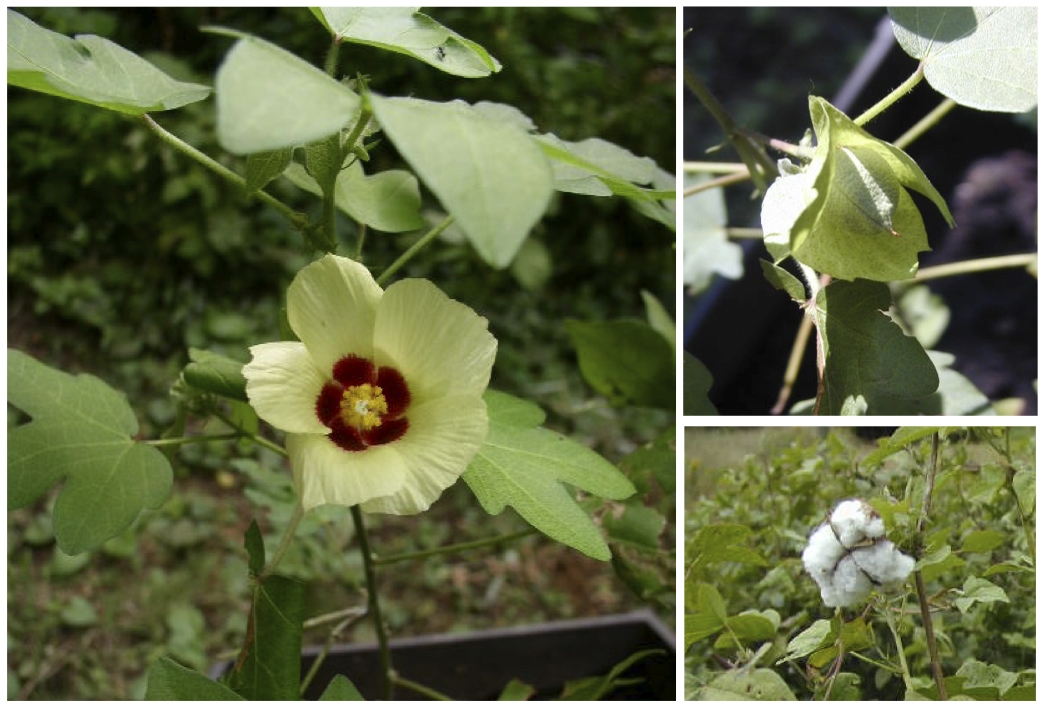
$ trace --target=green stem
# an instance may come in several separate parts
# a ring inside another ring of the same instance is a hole
[[[885,619],[894,639],[901,668],[903,681],[907,692],[907,697],[910,692],[915,691],[904,652],[904,647],[900,635],[897,630],[889,605],[884,606]]]
[[[913,574],[920,611],[924,626],[926,640],[932,674],[941,700],[948,700],[937,647],[929,605],[921,571],[917,570]],[[924,498],[916,529],[916,535],[914,539],[914,553],[918,556],[923,545],[927,519],[930,513],[933,490],[939,462],[940,440],[939,432],[935,432],[932,436],[931,456],[927,470],[925,483]]]
[[[912,282],[918,283],[924,281],[958,275],[1008,268],[1020,268],[1029,266],[1038,261],[1038,253],[1024,253],[977,259],[923,268],[917,274]]]
[[[899,86],[873,106],[854,119],[854,123],[859,126],[863,126],[896,102],[915,87],[924,77],[924,64],[921,62],[914,73]]]
[[[892,144],[902,150],[939,122],[942,118],[957,105],[955,101],[950,98],[946,98],[940,104],[897,139]]]
[[[381,672],[382,698],[389,701],[392,697],[392,666],[388,638],[382,617],[374,570],[375,564],[370,548],[365,526],[360,508],[356,505],[351,507],[352,515],[363,561],[366,584],[369,613],[373,620],[378,643]]]
[[[220,163],[166,130],[153,120],[148,113],[141,115],[145,125],[161,139],[179,151],[198,162],[231,183],[246,190],[246,180]],[[293,226],[298,229],[303,229],[308,223],[307,216],[296,211],[264,191],[259,189],[251,194],[274,208],[290,221]]]
[[[358,613],[357,609],[348,609],[356,612],[348,617],[342,620],[330,630],[322,649],[313,661],[311,667],[301,683],[300,689],[300,693],[302,697],[313,680],[327,657],[334,642],[348,626],[366,614],[364,612]]]
[[[174,446],[211,441],[215,441],[232,440],[241,438],[241,434],[237,432],[212,435],[206,435],[153,440],[145,440],[141,442],[154,447]]]
[[[303,506],[298,503],[291,518],[284,531],[280,542],[267,565],[258,578],[259,584],[265,578],[273,574],[281,561],[294,537],[300,522],[304,514]]]
[[[393,675],[393,680],[395,684],[401,686],[424,696],[431,700],[448,701],[454,700],[452,698],[441,693],[431,688],[397,675]]]
[[[340,41],[335,38],[327,53],[324,66],[326,74],[331,77],[336,78],[336,73],[339,55]]]
[[[728,227],[725,229],[727,237],[737,239],[763,239],[764,235],[763,230],[759,228]]]
[[[682,196],[686,198],[700,192],[722,187],[743,182],[751,178],[748,168],[744,168],[740,171],[732,172],[709,181],[703,182],[687,188],[683,191]]]
[[[380,566],[400,562],[465,551],[478,548],[508,543],[536,533],[535,529],[529,528],[514,533],[488,538],[439,547],[427,550],[403,553],[384,557],[373,556],[373,564]]]
[[[729,174],[739,172],[748,171],[748,169],[744,164],[736,162],[684,162],[683,167],[684,173],[708,173]]]
[[[424,235],[386,269],[376,280],[378,285],[384,286],[393,274],[403,266],[424,247],[439,235],[454,222],[454,216],[448,216]]]
[[[261,436],[248,432],[226,415],[219,411],[214,411],[213,415],[221,421],[236,430],[240,437],[246,438],[259,445],[275,453],[284,457],[288,457],[287,451],[283,448]]]

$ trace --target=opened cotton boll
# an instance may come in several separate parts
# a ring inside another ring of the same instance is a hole
[[[824,604],[830,607],[847,607],[864,601],[874,587],[882,587],[904,581],[915,566],[914,559],[900,552],[896,546],[884,537],[885,530],[882,519],[876,511],[863,500],[848,500],[840,503],[831,514],[829,520],[812,533],[802,554],[805,569],[818,585]]]

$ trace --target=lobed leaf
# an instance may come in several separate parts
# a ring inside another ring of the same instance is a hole
[[[455,219],[479,255],[492,266],[503,269],[512,261],[530,230],[547,209],[552,191],[553,179],[548,161],[527,133],[511,123],[492,120],[474,107],[461,101],[440,103],[411,98],[386,98],[373,94],[371,98],[374,113],[391,141],[427,187],[437,196],[442,205]]]
[[[819,290],[816,300],[816,321],[821,338],[825,366],[819,408],[819,414],[878,414],[876,407],[883,398],[914,399],[932,394],[938,389],[938,375],[929,357],[914,338],[906,336],[886,313],[891,303],[890,292],[885,284],[867,281],[846,282],[836,281]]]
[[[244,700],[244,698],[225,685],[211,679],[204,674],[187,668],[166,657],[160,657],[148,670],[145,700],[168,701],[200,700],[211,701]]]
[[[600,394],[616,406],[631,405],[668,409],[674,409],[675,381],[674,352],[670,342],[645,322],[624,320],[605,322],[585,322],[566,319],[565,328],[578,355],[580,369],[586,381]]]
[[[351,89],[295,55],[261,39],[240,33],[231,33],[240,38],[221,64],[215,79],[218,139],[223,147],[234,154],[268,152],[312,143],[340,131],[354,118],[360,107],[360,99]]]
[[[339,172],[334,189],[334,197],[337,207],[356,221],[382,232],[405,232],[421,228],[425,224],[420,212],[421,201],[418,182],[414,175],[405,170],[387,170],[367,177],[360,162],[355,161]],[[283,176],[300,188],[320,196],[322,192],[316,181],[298,164],[291,164],[283,171]]]
[[[31,421],[8,431],[8,509],[24,507],[36,501],[57,482],[65,481],[55,504],[53,524],[58,547],[69,555],[85,552],[122,533],[143,510],[158,507],[168,498],[172,484],[172,471],[168,460],[157,448],[134,441],[139,425],[124,396],[91,375],[73,376],[44,365],[20,351],[8,349],[8,402],[32,417]]]
[[[612,555],[597,527],[563,484],[571,485],[603,498],[622,500],[636,492],[633,486],[615,467],[593,451],[559,434],[536,426],[543,420],[543,413],[535,405],[508,395],[490,390],[485,395],[489,416],[489,432],[484,445],[462,477],[487,513],[497,515],[509,504],[531,525],[548,536],[599,560],[608,561]]]
[[[237,693],[250,700],[298,700],[300,696],[301,641],[304,595],[304,585],[288,578],[273,574],[254,586],[246,637],[241,653],[229,677],[228,683]]]
[[[43,28],[17,12],[7,9],[7,56],[8,84],[133,115],[173,109],[206,99],[211,91],[210,87],[175,80],[141,57],[106,39],[92,35],[78,35],[74,40]]]
[[[331,33],[338,42],[344,41],[372,46],[413,57],[447,73],[468,78],[484,77],[501,70],[501,64],[478,44],[463,37],[413,8],[405,7],[327,7],[311,9],[313,13]]]
[[[925,79],[937,91],[963,105],[981,110],[1008,112],[1025,112],[1037,106],[1037,8],[1033,6],[1016,7],[892,7],[888,9],[897,41],[907,54],[923,61]]]

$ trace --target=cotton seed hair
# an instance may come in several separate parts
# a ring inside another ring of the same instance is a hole
[[[816,529],[810,536],[802,557],[805,568],[819,586],[823,602],[830,607],[846,607],[864,601],[874,586],[883,586],[903,582],[912,570],[915,563],[914,559],[900,552],[895,545],[884,537],[885,530],[882,518],[869,504],[861,499],[842,501],[833,511],[828,521]]]

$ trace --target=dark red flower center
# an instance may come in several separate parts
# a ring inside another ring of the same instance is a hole
[[[401,438],[410,426],[405,414],[410,402],[410,393],[404,377],[395,368],[384,366],[378,368],[370,361],[355,355],[349,355],[339,360],[333,367],[331,380],[324,385],[316,401],[316,413],[321,422],[331,429],[329,437],[339,447],[347,451],[362,451],[370,447],[385,444]]]

